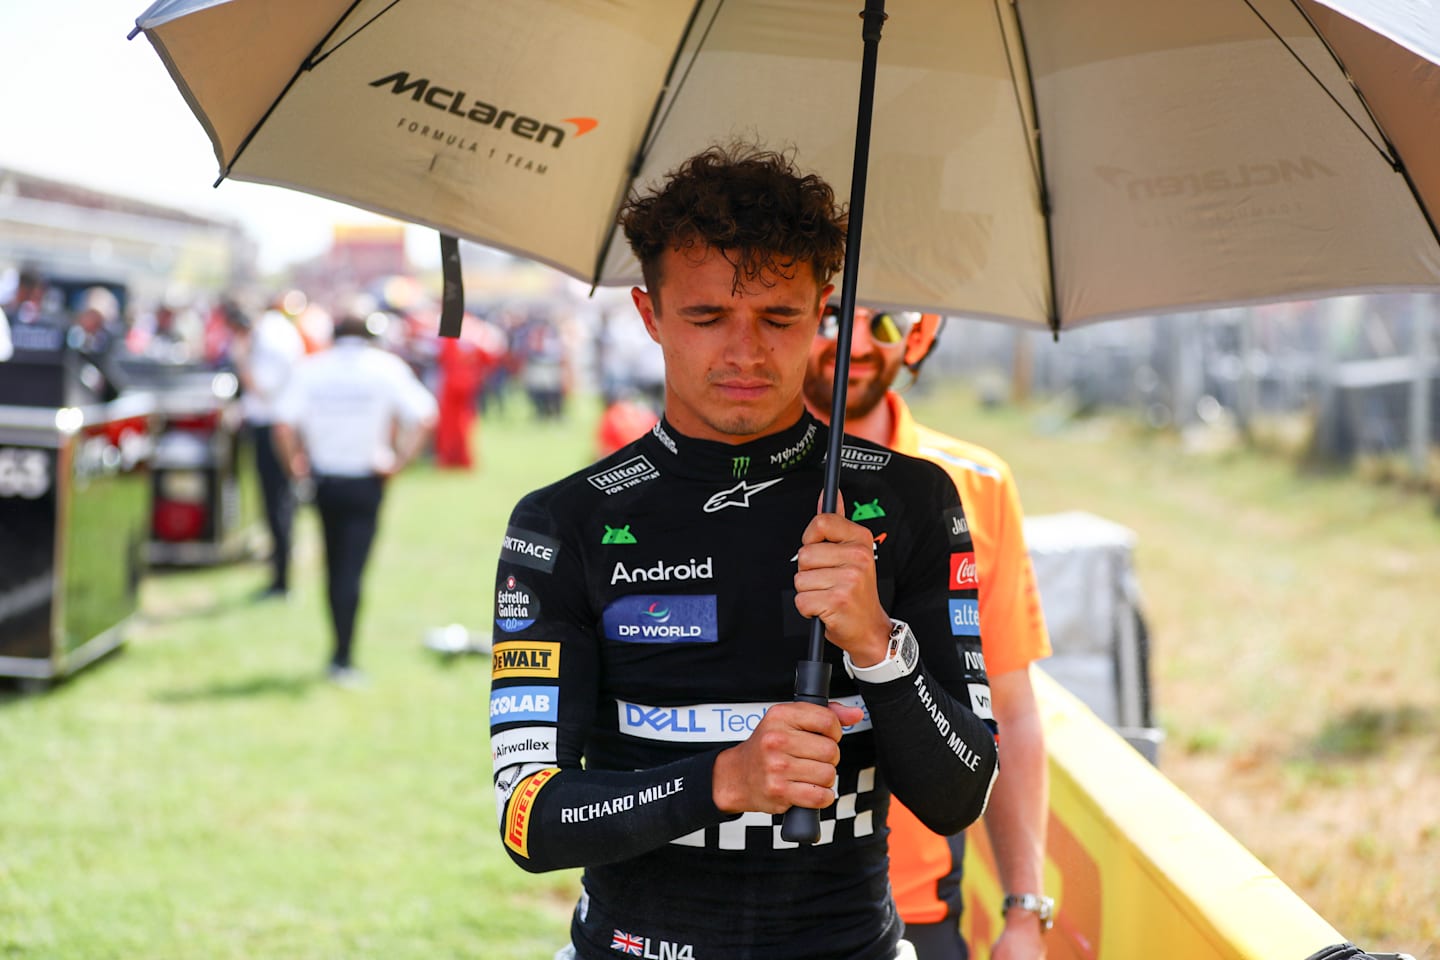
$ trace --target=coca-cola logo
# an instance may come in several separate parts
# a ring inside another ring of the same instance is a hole
[[[978,569],[973,552],[951,554],[950,561],[950,588],[956,590],[978,589],[979,583]]]

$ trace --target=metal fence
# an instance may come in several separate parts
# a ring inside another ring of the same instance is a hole
[[[1298,415],[1310,419],[1310,453],[1344,463],[1363,453],[1404,457],[1417,476],[1428,476],[1440,420],[1440,391],[1436,390],[1440,297],[1430,294],[1404,294],[1289,303],[1109,322],[1062,333],[1057,343],[1046,333],[962,318],[949,319],[930,367],[976,383],[985,398],[1067,396],[1073,411],[1128,410],[1153,427],[1164,428],[1230,421],[1244,434],[1265,417]]]

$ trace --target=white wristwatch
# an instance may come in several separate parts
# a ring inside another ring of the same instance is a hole
[[[1041,924],[1042,930],[1049,931],[1053,926],[1053,915],[1054,901],[1051,897],[1029,893],[1009,894],[1004,898],[1002,906],[1002,914],[1016,907],[1036,914]]]
[[[886,656],[876,664],[866,667],[861,667],[854,665],[848,652],[843,653],[843,663],[846,671],[852,678],[869,683],[883,683],[909,676],[917,666],[919,658],[918,642],[910,628],[905,622],[893,619]]]

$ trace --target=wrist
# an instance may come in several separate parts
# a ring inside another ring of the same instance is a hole
[[[1006,924],[1036,922],[1041,931],[1048,931],[1053,926],[1054,900],[1047,896],[1032,893],[1008,894],[1004,899],[1002,909]]]

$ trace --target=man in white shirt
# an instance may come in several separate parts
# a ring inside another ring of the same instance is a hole
[[[241,403],[245,421],[251,434],[268,527],[272,543],[270,584],[261,592],[261,597],[283,597],[288,593],[291,540],[295,498],[275,448],[272,430],[274,403],[285,387],[294,366],[305,355],[304,344],[294,324],[286,314],[277,309],[266,310],[251,329],[244,315],[231,305],[225,313],[235,335],[231,353],[242,388]]]
[[[294,480],[313,479],[324,535],[328,598],[334,645],[328,671],[332,681],[351,686],[363,680],[352,664],[352,644],[365,565],[375,536],[386,480],[401,470],[422,448],[435,423],[437,403],[403,360],[372,345],[364,319],[348,317],[338,323],[333,347],[300,361],[275,406],[275,438],[282,463]]]

